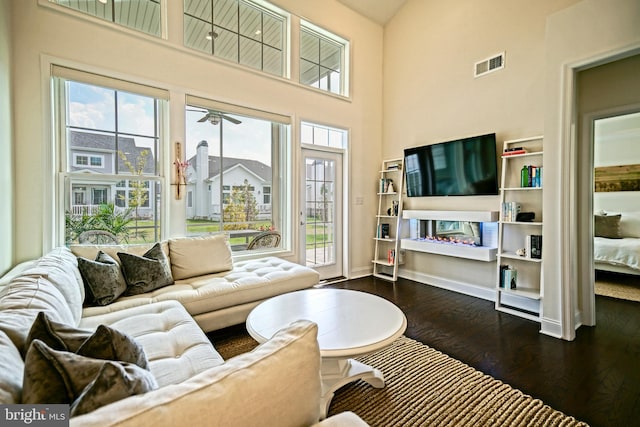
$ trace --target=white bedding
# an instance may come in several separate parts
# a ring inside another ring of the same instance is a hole
[[[594,237],[594,261],[597,262],[626,267],[636,270],[640,273],[640,238],[633,238],[629,237],[620,239],[612,239],[600,237]]]

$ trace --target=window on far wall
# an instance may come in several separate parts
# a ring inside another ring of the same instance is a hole
[[[282,236],[279,250],[289,245],[289,225],[284,218],[291,218],[291,195],[289,178],[291,167],[290,155],[289,118],[285,116],[217,102],[187,95],[186,130],[187,191],[193,192],[191,203],[186,206],[187,234],[193,235],[223,232],[229,233],[231,246],[234,252],[244,251],[255,235],[264,230],[276,229]]]
[[[346,130],[321,125],[308,122],[301,122],[301,143],[306,144],[343,149],[347,149],[347,140],[348,134]]]
[[[284,76],[286,68],[286,38],[288,22],[286,13],[264,2],[259,3],[246,0],[184,0],[184,43],[187,47],[207,53],[222,59],[237,63],[278,76]]]
[[[126,1],[114,0],[48,0],[52,2],[100,19],[111,22],[158,37],[161,35],[161,9],[160,0],[130,0]]]
[[[301,21],[300,38],[300,83],[320,89],[331,93],[348,96],[348,60],[349,42],[308,22]]]
[[[161,112],[169,94],[163,90],[53,65],[54,118],[57,126],[56,156],[61,169],[56,171],[65,186],[58,186],[57,203],[64,211],[53,214],[58,223],[59,243],[76,243],[81,232],[91,230],[103,230],[111,232],[123,243],[153,242],[160,239],[160,208],[162,204],[161,178],[159,167],[162,146],[160,132]]]

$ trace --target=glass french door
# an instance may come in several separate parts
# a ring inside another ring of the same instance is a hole
[[[319,272],[321,280],[325,280],[343,276],[342,249],[343,245],[342,226],[343,211],[342,202],[342,154],[328,151],[322,151],[310,149],[302,149],[303,167],[302,199],[300,215],[301,237],[301,250],[304,255],[305,265]]]

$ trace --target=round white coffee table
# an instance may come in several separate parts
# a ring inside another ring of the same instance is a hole
[[[318,326],[318,339],[322,362],[321,372],[323,385],[321,407],[322,417],[326,416],[331,401],[336,390],[345,385],[356,380],[361,379],[378,389],[384,387],[384,378],[382,373],[377,369],[352,359],[381,349],[387,346],[404,333],[407,325],[406,318],[400,309],[389,301],[374,295],[357,291],[338,289],[309,289],[276,296],[263,302],[253,309],[247,318],[246,325],[249,334],[260,343],[267,341],[279,330],[293,321],[304,319],[315,322]]]

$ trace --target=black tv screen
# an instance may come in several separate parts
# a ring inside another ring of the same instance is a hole
[[[441,196],[494,195],[498,194],[496,140],[495,133],[418,147],[404,149],[405,161],[405,174],[407,193],[408,197]]]

